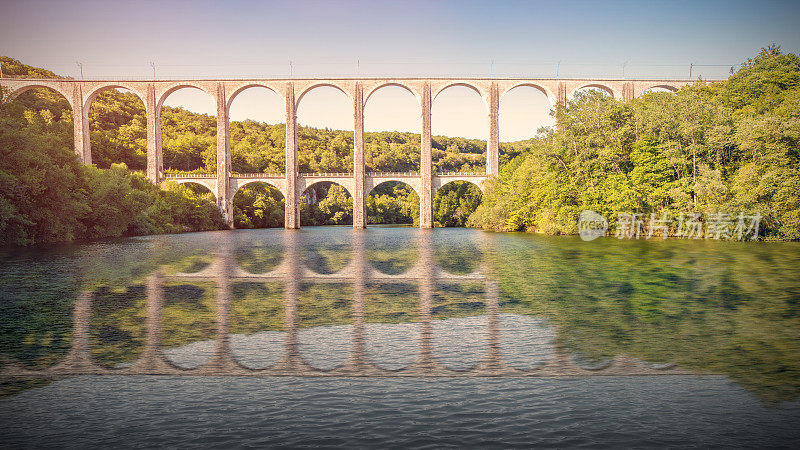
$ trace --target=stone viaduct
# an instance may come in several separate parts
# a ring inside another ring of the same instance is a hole
[[[471,182],[482,188],[484,180],[499,173],[499,119],[500,103],[504,94],[517,87],[530,86],[542,92],[553,106],[566,100],[574,91],[589,87],[602,89],[618,100],[628,101],[653,88],[662,88],[674,92],[692,80],[591,79],[429,78],[245,79],[173,80],[141,81],[2,78],[0,85],[10,92],[5,101],[9,101],[29,89],[42,87],[55,90],[67,99],[73,111],[75,152],[84,164],[91,164],[91,155],[88,114],[92,102],[99,93],[107,89],[124,88],[139,96],[145,106],[147,121],[147,175],[155,184],[170,179],[201,184],[212,191],[227,223],[233,225],[233,197],[238,189],[252,182],[263,182],[275,186],[285,197],[285,228],[300,228],[299,201],[305,189],[315,183],[326,181],[335,182],[345,187],[353,198],[353,228],[366,228],[366,197],[373,188],[384,181],[401,181],[410,185],[420,197],[420,227],[433,228],[433,199],[438,189],[449,182],[460,180]],[[413,94],[421,108],[421,173],[366,173],[364,161],[364,107],[370,96],[384,86],[400,86]],[[172,92],[183,87],[195,87],[208,93],[216,103],[217,133],[217,174],[202,176],[167,176],[163,170],[160,119],[161,106]],[[298,168],[297,109],[305,94],[319,86],[330,86],[343,92],[352,102],[354,109],[354,163],[352,172],[344,174],[300,174]],[[431,104],[440,92],[451,86],[464,86],[472,89],[480,95],[487,106],[489,131],[486,160],[486,173],[477,174],[433,173],[431,146]],[[232,102],[239,93],[251,87],[264,87],[276,93],[284,102],[286,114],[285,169],[284,174],[232,174],[228,115]]]

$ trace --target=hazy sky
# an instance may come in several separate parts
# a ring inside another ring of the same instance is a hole
[[[627,76],[687,77],[689,64],[696,63],[693,76],[720,77],[770,43],[779,43],[784,51],[796,53],[800,50],[800,1],[672,1],[666,2],[600,1],[274,1],[47,1],[25,0],[1,4],[0,53],[63,75],[79,76],[78,61],[82,64],[85,77],[152,77],[152,61],[159,77],[288,77],[292,60],[293,76],[414,75],[481,75],[554,76],[558,64],[560,76],[620,76],[623,63]],[[445,91],[434,101],[433,133],[486,138],[486,105],[472,90],[454,88]],[[512,91],[501,99],[501,140],[529,138],[538,126],[549,123],[547,99],[531,88]],[[407,91],[386,88],[369,99],[365,118],[367,130],[419,130],[419,106]],[[302,101],[297,115],[302,124],[352,130],[352,107],[344,95],[330,88],[312,91]],[[274,94],[253,89],[244,92],[234,101],[231,119],[249,118],[281,123],[283,110]],[[200,91],[180,90],[167,101],[200,112],[214,113],[210,98]]]

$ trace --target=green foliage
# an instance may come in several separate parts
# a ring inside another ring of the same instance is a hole
[[[783,54],[773,45],[745,64],[739,72],[723,82],[685,86],[675,94],[651,93],[623,104],[596,92],[579,93],[573,100],[555,110],[558,127],[531,141],[529,146],[505,163],[498,180],[487,183],[485,200],[468,222],[471,226],[512,231],[525,230],[552,234],[575,233],[578,213],[588,208],[612,219],[620,212],[667,214],[674,218],[680,213],[730,211],[762,214],[761,234],[772,238],[800,239],[800,113],[800,58],[792,54]]]
[[[409,185],[399,182],[385,182],[375,187],[367,197],[366,202],[368,224],[408,224],[419,225],[419,197]]]
[[[445,227],[462,227],[466,225],[467,220],[481,202],[481,193],[478,187],[468,182],[462,181],[454,181],[443,186],[437,193],[434,199],[434,222],[436,226]]]
[[[234,197],[234,227],[239,228],[259,228],[284,227],[285,201],[279,191],[264,183],[251,183],[238,191]]]

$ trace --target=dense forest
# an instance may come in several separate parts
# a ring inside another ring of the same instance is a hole
[[[651,92],[629,102],[618,102],[598,91],[583,91],[553,111],[557,126],[529,140],[502,144],[500,178],[489,180],[484,198],[475,186],[454,182],[440,190],[433,202],[436,226],[470,226],[499,230],[574,235],[579,212],[588,208],[608,218],[613,230],[619,213],[667,214],[673,235],[677,230],[677,217],[682,213],[744,212],[762,215],[761,236],[782,239],[800,239],[800,58],[773,45],[745,63],[727,81],[688,85],[674,94]],[[71,115],[67,102],[56,93],[42,89],[30,91],[2,105],[2,161],[0,165],[0,226],[6,243],[40,243],[81,238],[214,228],[220,219],[212,213],[196,224],[176,207],[176,216],[161,225],[146,210],[167,207],[143,200],[148,196],[163,197],[212,210],[213,196],[202,187],[150,186],[141,176],[122,169],[144,170],[146,162],[146,123],[142,101],[132,93],[107,89],[92,103],[89,115],[94,168],[82,168],[73,161]],[[165,169],[169,172],[215,172],[216,163],[216,117],[165,106],[160,113]],[[232,171],[240,173],[282,173],[284,166],[284,125],[247,121],[231,122]],[[353,132],[302,127],[298,131],[300,172],[351,172]],[[406,172],[419,170],[420,134],[401,132],[365,133],[366,171]],[[241,229],[282,225],[284,198],[269,186],[255,183],[240,190],[234,199],[234,224]],[[367,198],[368,223],[418,224],[419,198],[408,185],[387,182],[373,190]],[[304,193],[301,208],[301,225],[346,224],[352,222],[352,199],[342,186],[319,183]],[[483,171],[485,167],[485,141],[435,136],[433,140],[434,171]],[[102,184],[103,179],[116,186],[129,186],[134,194],[120,193],[116,200],[137,203],[117,208],[136,222],[108,232],[92,223],[94,189],[88,183]],[[5,76],[56,77],[52,73],[3,57]]]
[[[699,83],[683,88],[676,93],[649,93],[626,103],[616,101],[598,92],[585,92],[554,111],[558,126],[501,166],[500,178],[490,183],[482,203],[470,218],[468,225],[490,229],[514,231],[521,230],[555,234],[575,234],[578,214],[586,209],[598,212],[614,224],[618,213],[656,214],[660,218],[665,212],[675,234],[679,213],[695,212],[707,214],[743,212],[762,215],[760,234],[769,238],[800,239],[800,60],[797,55],[783,53],[774,44],[746,63],[725,82]]]

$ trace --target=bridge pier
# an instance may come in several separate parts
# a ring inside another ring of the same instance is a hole
[[[423,85],[422,106],[421,154],[420,169],[421,179],[420,202],[420,228],[433,228],[433,208],[432,149],[431,126],[431,86],[428,81]]]
[[[88,116],[88,110],[84,107],[83,98],[82,87],[80,83],[76,83],[73,88],[73,97],[72,101],[74,133],[74,148],[75,152],[82,163],[87,165],[92,164],[90,145],[89,123]]]
[[[146,113],[147,139],[147,176],[154,184],[158,184],[163,176],[163,162],[160,141],[160,124],[158,115],[156,98],[155,93],[155,87],[152,83],[147,85],[146,96],[146,103],[145,107]]]
[[[229,228],[233,228],[233,217],[232,198],[230,198],[230,139],[229,134],[225,88],[223,83],[217,83],[216,99],[217,103],[217,150],[216,154],[217,160],[217,201],[225,222]]]
[[[353,228],[359,229],[366,228],[367,222],[365,195],[365,172],[364,149],[364,113],[363,88],[361,83],[357,82],[355,86],[354,105],[354,166],[353,171],[354,175],[353,204]]]
[[[285,207],[285,229],[300,229],[297,183],[299,169],[296,138],[296,130],[297,124],[295,96],[293,83],[287,83],[286,95],[285,148],[285,168],[286,184]]]
[[[492,176],[499,176],[499,93],[497,83],[492,83],[490,88],[489,105],[489,133],[487,145],[486,168],[487,175]]]

